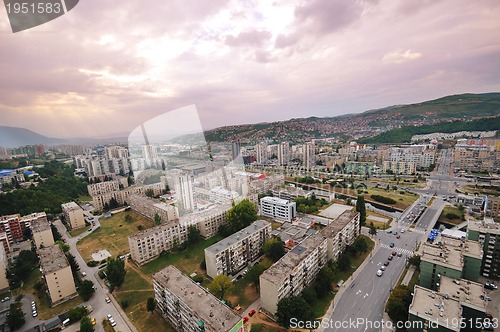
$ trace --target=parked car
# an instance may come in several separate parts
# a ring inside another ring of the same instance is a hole
[[[37,317],[38,313],[37,315],[37,311],[32,311],[32,317]]]
[[[484,288],[491,290],[495,290],[499,287],[497,286],[493,283],[487,282],[486,284],[485,282]]]
[[[390,243],[390,248],[392,248],[396,245],[394,243]]]
[[[376,274],[379,278],[380,277],[383,275],[383,271],[382,270],[378,270]]]
[[[385,271],[386,267],[385,265],[382,265],[380,269],[380,270]]]
[[[389,256],[388,259],[389,261],[393,259],[393,256]]]
[[[401,257],[402,255],[401,251],[400,253],[399,251],[397,254],[397,257]]]
[[[245,323],[250,319],[246,316],[244,317],[243,318],[243,323]]]
[[[392,253],[392,256],[396,256],[397,254],[396,250],[395,252],[394,250]]]
[[[389,261],[386,261],[384,264],[384,266],[388,266],[389,265]]]
[[[252,309],[249,313],[249,316],[252,317],[256,312],[257,311]]]

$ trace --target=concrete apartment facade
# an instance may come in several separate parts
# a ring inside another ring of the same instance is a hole
[[[413,328],[407,330],[413,332],[421,332],[426,330],[433,331],[481,331],[480,327],[476,326],[476,322],[483,318],[486,312],[487,303],[486,294],[482,284],[463,279],[455,279],[442,276],[439,288],[435,291],[416,285],[413,291],[414,295],[409,308],[409,320]],[[461,330],[460,322],[471,325],[465,326]]]
[[[358,212],[351,210],[346,210],[336,219],[331,221],[320,233],[328,239],[328,260],[337,260],[346,247],[346,246],[351,245],[360,234],[359,220],[360,216]]]
[[[33,238],[37,249],[40,249],[42,247],[48,247],[54,245],[54,240],[51,228],[49,223],[46,218],[42,218],[32,222],[31,227]]]
[[[5,251],[4,246],[0,245],[0,293],[2,293],[8,290],[9,290],[9,282],[7,278],[7,273],[8,261],[7,254]]]
[[[128,202],[130,195],[135,194],[144,195],[148,189],[152,190],[154,197],[162,194],[166,186],[162,183],[155,183],[150,185],[140,186],[134,186],[128,187],[122,190],[113,191],[104,193],[99,195],[92,196],[93,203],[95,210],[103,210],[106,204],[110,203],[111,199],[115,199],[118,203],[118,204],[122,205]]]
[[[301,244],[296,246],[268,269],[260,275],[260,295],[262,308],[273,315],[277,312],[277,303],[282,299],[291,296],[299,295],[307,286],[311,284],[322,267],[327,263],[328,257],[328,239],[319,234],[308,236]]]
[[[500,220],[500,197],[490,196],[488,196],[488,203],[486,209],[486,215],[498,221]]]
[[[187,332],[234,332],[239,331],[239,327],[243,325],[240,317],[232,310],[204,288],[200,287],[190,278],[182,274],[178,269],[173,266],[168,267],[153,275],[153,285],[157,310],[163,317],[171,323],[175,330]]]
[[[482,276],[489,278],[500,278],[500,224],[496,223],[491,220],[489,222],[487,220],[483,221],[469,221],[468,226],[467,236],[469,240],[476,241],[482,246],[483,254],[480,272]]]
[[[284,199],[273,197],[266,196],[260,199],[260,211],[262,216],[272,218],[278,221],[285,222],[291,222],[296,216],[296,202],[290,202]]]
[[[80,228],[85,226],[85,222],[82,208],[74,202],[70,202],[68,203],[62,204],[62,211],[66,221],[70,226],[73,230],[74,229]]]
[[[151,198],[137,194],[131,194],[129,197],[128,203],[133,210],[152,220],[155,220],[155,216],[157,213],[162,222],[166,222],[171,221],[178,219],[178,212],[176,207],[172,205],[161,202],[160,200]]]
[[[483,253],[479,243],[475,241],[465,240],[461,240],[443,236],[441,245],[430,244],[426,243],[423,247],[423,253],[421,257],[419,283],[420,286],[433,290],[437,290],[441,275],[456,279],[463,278],[472,281],[477,281],[479,277]]]
[[[271,224],[263,220],[258,220],[249,226],[214,244],[204,250],[207,273],[209,277],[214,278],[220,274],[231,275],[236,273],[248,266],[248,264],[256,259],[260,256],[264,242],[269,239],[272,229]]]
[[[64,253],[58,245],[54,245],[49,247],[43,248],[38,251],[42,273],[48,288],[48,292],[52,305],[57,305],[78,295],[77,294],[70,265]]]
[[[8,215],[0,217],[0,233],[5,233],[7,238],[10,245],[17,241],[22,240],[24,236],[24,232],[26,229],[31,227],[31,223],[39,219],[46,219],[46,212],[41,212],[39,213],[33,213],[28,215],[22,216],[18,214]],[[6,247],[6,252],[9,253],[11,249]]]

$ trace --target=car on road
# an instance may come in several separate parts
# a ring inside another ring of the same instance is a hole
[[[392,255],[388,257],[388,259],[389,261],[393,259],[393,256]]]
[[[252,317],[256,312],[257,311],[252,309],[249,313],[249,316]]]
[[[390,248],[392,248],[396,245],[394,243],[390,243]]]
[[[379,278],[380,277],[383,275],[383,271],[382,270],[378,270],[376,274]]]
[[[392,234],[392,230],[387,230],[388,235],[389,234]]]
[[[395,238],[400,239],[400,235],[396,235],[398,236]]]
[[[387,266],[383,265],[380,267],[380,270],[385,271],[386,267]]]
[[[109,297],[106,297],[105,299],[106,303],[110,303],[111,301]]]
[[[108,314],[107,317],[108,319],[112,319],[114,317],[110,314]]]
[[[497,286],[493,283],[488,282],[484,284],[484,288],[491,290],[495,290],[499,287]]]
[[[6,302],[10,300],[10,297],[6,297],[1,300],[2,304],[4,302]]]
[[[32,311],[32,317],[37,317],[38,316],[37,311]]]
[[[243,318],[243,323],[245,323],[250,319],[246,316],[244,317]]]
[[[82,276],[86,277],[85,276],[87,275],[86,272],[83,271],[82,274]]]
[[[402,257],[402,253],[400,252],[398,252],[397,255],[397,257]]]
[[[394,235],[398,235],[398,232],[396,231],[395,230]]]
[[[397,254],[396,250],[395,252],[394,250],[392,253],[392,256],[396,256]]]
[[[384,264],[384,266],[388,266],[389,265],[389,261],[386,261]]]

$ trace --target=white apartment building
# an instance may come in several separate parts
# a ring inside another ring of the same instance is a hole
[[[307,169],[312,169],[315,165],[316,160],[315,157],[315,146],[314,142],[310,142],[303,145],[303,154],[302,159],[303,163],[303,167]]]
[[[297,296],[307,287],[312,283],[320,270],[327,262],[328,258],[328,239],[319,234],[308,236],[303,242],[296,246],[268,269],[260,275],[260,295],[262,308],[274,315],[277,310],[277,304],[282,299],[291,296]]]
[[[277,154],[278,160],[278,164],[281,165],[285,165],[289,163],[290,159],[290,149],[289,142],[282,142],[277,145],[278,152]]]
[[[266,196],[260,199],[260,211],[262,216],[272,218],[279,221],[286,222],[291,222],[296,216],[296,202],[290,202],[286,200],[275,197]]]
[[[233,201],[240,196],[237,192],[223,188],[220,186],[216,186],[210,190],[210,200],[215,203],[220,204],[229,203]]]
[[[204,288],[198,285],[190,278],[182,274],[178,269],[173,266],[169,266],[153,275],[153,287],[155,294],[155,300],[158,312],[167,320],[171,323],[175,330],[186,332],[218,332],[243,331],[243,324],[241,318],[232,310]]]
[[[178,219],[178,212],[176,207],[170,204],[167,204],[157,199],[149,198],[149,197],[137,194],[131,194],[128,199],[128,203],[131,208],[135,211],[152,220],[156,220],[155,219],[156,214],[158,214],[162,222],[166,222],[176,220]]]
[[[37,249],[39,249],[42,247],[48,247],[54,245],[54,240],[51,228],[49,223],[46,218],[41,218],[31,222],[31,228],[34,241]]]
[[[209,277],[214,278],[220,274],[234,274],[248,266],[248,264],[256,259],[260,256],[264,242],[269,238],[272,228],[269,222],[262,220],[258,220],[249,226],[216,243],[205,249],[205,257],[207,273]]]
[[[346,246],[351,245],[360,234],[359,220],[360,216],[358,212],[351,210],[346,210],[338,217],[330,222],[326,227],[322,229],[321,234],[328,239],[328,260],[337,260],[346,247]]]
[[[193,213],[184,215],[180,220],[181,224],[193,225],[197,224],[200,231],[200,235],[204,238],[209,238],[217,234],[219,228],[222,224],[226,223],[226,217],[228,212],[232,207],[232,203],[227,203],[220,205],[212,204],[206,207],[202,210],[197,211]]]
[[[111,181],[106,181],[87,185],[87,187],[89,195],[93,197],[96,196],[111,192],[120,190],[120,181],[118,180],[113,180]]]
[[[187,211],[191,211],[196,209],[193,193],[193,182],[192,178],[190,174],[186,172],[181,172],[174,176],[173,178],[176,197],[178,202],[182,204],[182,208]]]
[[[103,210],[107,202],[108,205],[112,198],[113,198],[121,205],[128,202],[130,195],[135,194],[145,195],[146,191],[149,189],[153,190],[153,195],[156,196],[161,195],[165,187],[163,183],[155,183],[150,185],[138,186],[132,186],[121,190],[100,194],[101,195],[92,196],[94,208],[97,210]]]
[[[74,202],[68,202],[70,203],[65,203],[61,205],[62,207],[62,211],[66,221],[71,227],[73,229],[79,228],[85,226],[85,222],[82,208]]]
[[[54,245],[49,247],[43,248],[38,251],[42,273],[48,288],[49,296],[53,306],[77,296],[77,293],[70,265],[64,253],[58,245]]]
[[[262,142],[255,145],[256,162],[259,164],[265,163],[268,159],[268,150],[267,152],[268,147],[266,143]]]
[[[415,163],[416,168],[427,168],[435,163],[435,149],[430,145],[413,145],[408,147],[402,148],[398,148],[394,147],[390,149],[389,161],[394,162],[410,162]]]

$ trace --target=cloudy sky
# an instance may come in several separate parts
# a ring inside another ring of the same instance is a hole
[[[51,22],[29,30],[12,34],[4,7],[0,9],[0,125],[24,127],[52,137],[90,136],[129,131],[151,118],[188,105],[196,105],[203,127],[207,129],[225,125],[281,120],[297,117],[326,116],[360,112],[390,105],[418,102],[458,93],[500,91],[500,0],[439,0],[314,0],[210,1],[188,0],[82,0],[73,10]]]

